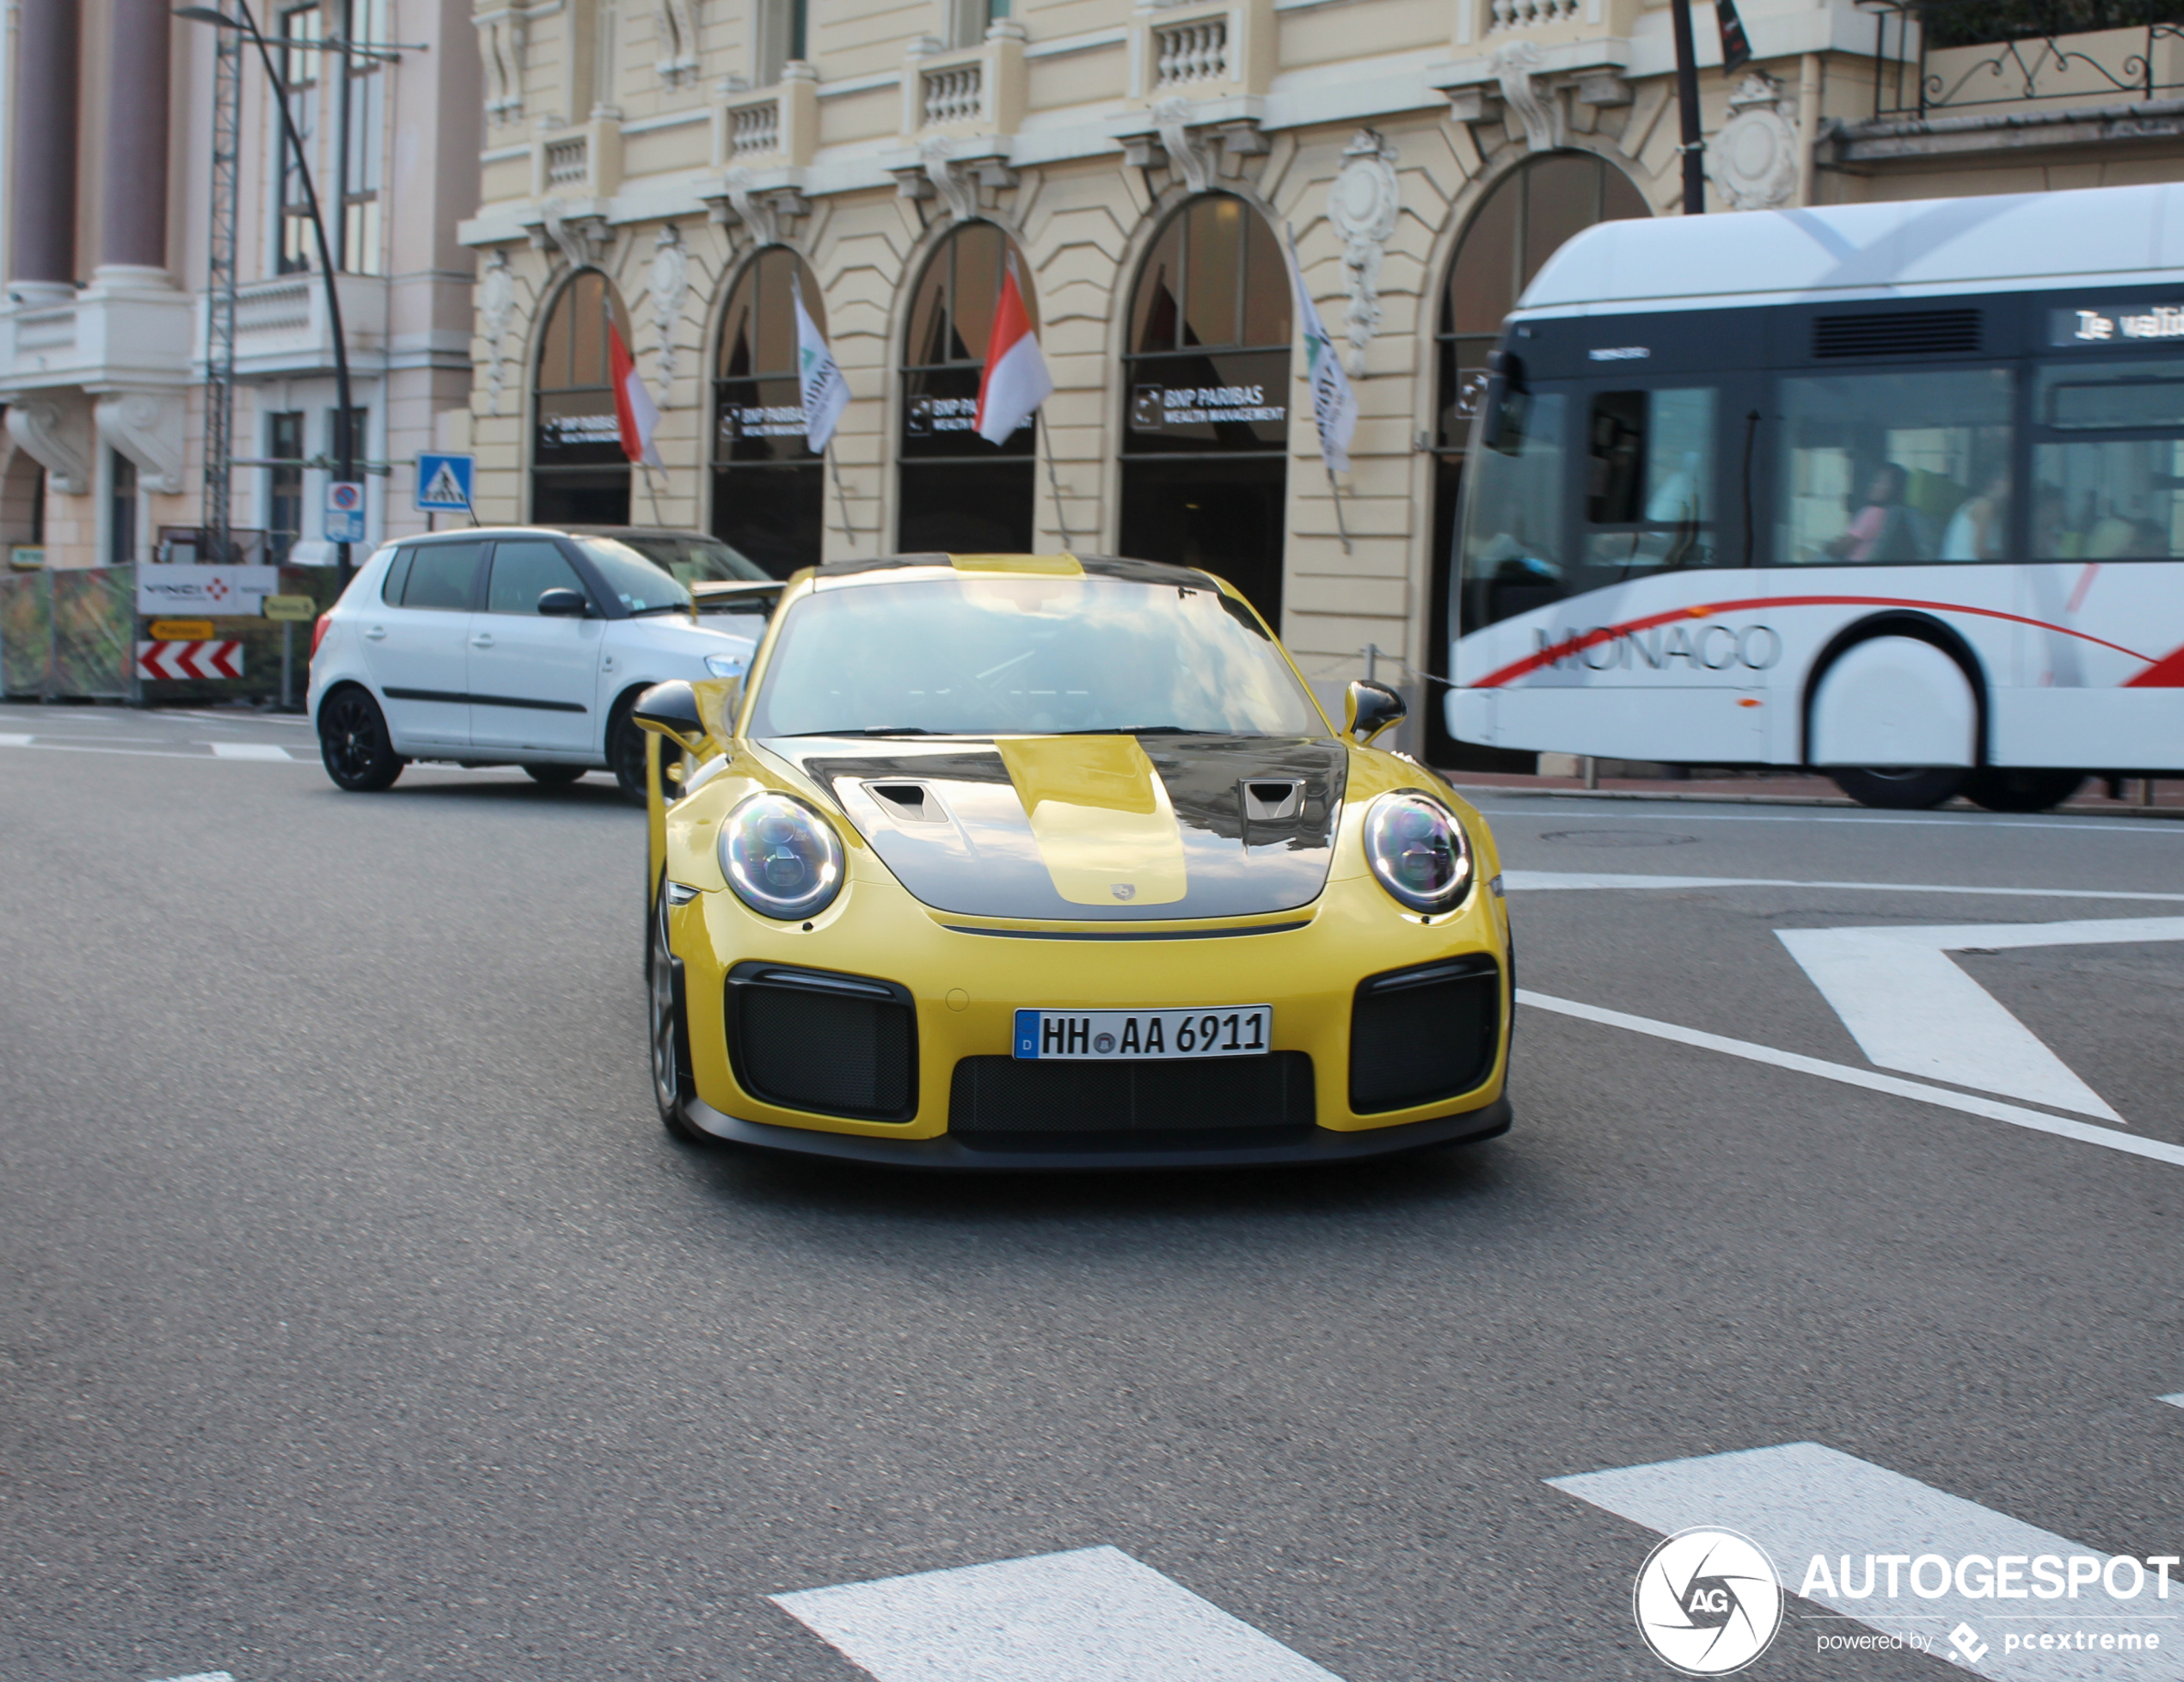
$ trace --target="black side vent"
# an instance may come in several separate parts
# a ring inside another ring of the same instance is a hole
[[[1823,316],[1815,319],[1813,353],[1816,359],[1977,353],[1981,349],[1981,314],[1977,308],[1955,309]]]

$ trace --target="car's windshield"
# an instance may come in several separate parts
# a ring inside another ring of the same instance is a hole
[[[608,588],[632,615],[692,611],[689,591],[666,571],[621,540],[587,535],[576,539]]]
[[[617,539],[670,572],[679,581],[687,586],[707,581],[761,581],[772,576],[733,546],[715,538],[701,536],[662,536],[629,532]]]
[[[1096,576],[945,574],[820,589],[794,604],[764,677],[751,722],[753,735],[917,733],[982,735],[1113,731],[1320,736],[1327,726],[1291,667],[1248,611],[1213,588]]]

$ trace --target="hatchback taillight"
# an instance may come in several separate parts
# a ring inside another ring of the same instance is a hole
[[[315,657],[328,630],[330,623],[329,616],[322,613],[316,620],[312,634],[310,649],[311,658]]]

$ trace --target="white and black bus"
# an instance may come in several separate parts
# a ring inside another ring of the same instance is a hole
[[[1993,809],[2042,810],[2094,773],[2128,776],[2184,772],[2184,186],[2163,185],[1603,224],[1577,236],[1547,263],[1507,320],[1475,427],[1456,539],[1448,728],[1462,742],[1692,764],[1815,766],[1870,805],[1925,807],[1960,792]]]

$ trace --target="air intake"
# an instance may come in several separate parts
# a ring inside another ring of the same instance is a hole
[[[1859,358],[1976,353],[1980,349],[1981,328],[1980,311],[1972,308],[1824,316],[1815,319],[1813,353],[1815,359]]]
[[[789,1108],[866,1120],[897,1121],[911,1120],[917,1108],[915,1005],[905,988],[875,979],[747,961],[733,967],[727,981],[727,1028],[731,1063],[738,1083],[755,1098]]]

